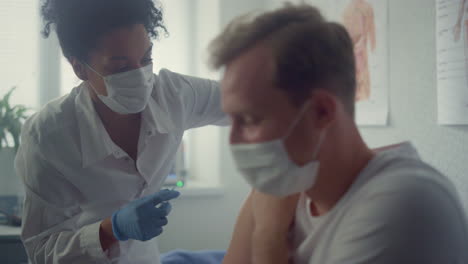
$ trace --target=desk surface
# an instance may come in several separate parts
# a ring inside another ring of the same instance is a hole
[[[0,225],[0,237],[5,236],[20,236],[21,232],[21,228],[19,227],[14,227],[2,225]]]

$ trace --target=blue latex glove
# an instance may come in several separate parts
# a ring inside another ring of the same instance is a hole
[[[112,217],[112,227],[114,235],[119,241],[124,241],[131,239],[142,241],[147,241],[159,235],[163,232],[162,227],[168,223],[167,217],[172,208],[168,201],[178,197],[181,193],[171,190],[163,190],[152,195],[143,197],[130,203],[125,207],[114,213]]]

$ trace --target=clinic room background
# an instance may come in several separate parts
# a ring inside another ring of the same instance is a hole
[[[369,71],[372,78],[364,76],[364,83],[370,83],[367,88],[364,84],[362,97],[361,110],[373,113],[357,117],[365,139],[371,148],[410,140],[420,152],[422,158],[450,177],[457,187],[466,210],[468,209],[468,107],[457,117],[451,111],[458,111],[456,103],[446,102],[451,98],[461,98],[463,91],[450,90],[444,70],[443,54],[438,53],[443,43],[443,34],[451,31],[444,28],[439,0],[366,0],[374,4],[376,30],[373,34],[377,41],[376,52],[369,44]],[[193,250],[227,248],[239,209],[250,189],[234,167],[228,147],[229,129],[209,127],[188,132],[184,139],[183,160],[183,171],[187,173],[185,185],[181,190],[182,197],[173,203],[174,208],[168,226],[159,238],[159,243],[162,253],[178,248]],[[16,85],[11,100],[12,105],[21,104],[36,110],[50,100],[70,92],[60,87],[72,87],[78,83],[66,61],[62,58],[56,38],[42,39],[39,33],[41,26],[37,10],[40,1],[22,0],[1,0],[0,5],[0,21],[14,21],[18,23],[2,23],[0,38],[0,98]],[[232,18],[250,11],[260,11],[280,6],[285,1],[273,0],[164,0],[165,19],[170,35],[155,43],[156,73],[162,67],[178,72],[202,77],[219,78],[221,73],[209,71],[206,65],[207,44]],[[20,197],[22,193],[18,178],[13,177],[13,156],[0,150],[0,205],[5,205],[8,197]],[[306,2],[317,5],[326,16],[335,17],[351,0],[311,0]],[[17,17],[20,11],[22,16],[30,18],[19,21]],[[468,88],[464,85],[466,100],[468,106]],[[375,88],[370,95],[366,90],[370,87]],[[453,5],[458,4],[458,0],[453,0]]]

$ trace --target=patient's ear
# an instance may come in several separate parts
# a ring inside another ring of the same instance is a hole
[[[76,58],[73,57],[69,60],[77,77],[83,81],[87,81],[88,79],[86,68],[86,66]]]
[[[313,92],[313,95],[311,105],[312,105],[309,110],[314,118],[314,124],[318,129],[322,129],[327,127],[337,118],[337,114],[338,102],[337,98],[330,93],[324,90],[318,90]]]

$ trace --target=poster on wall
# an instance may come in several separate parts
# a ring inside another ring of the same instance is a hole
[[[468,13],[468,0],[436,0],[437,19],[436,23],[437,60],[437,80],[438,102],[438,123],[442,125],[468,125]]]
[[[385,126],[388,122],[389,103],[388,94],[388,0],[330,0],[328,8],[331,19],[344,25],[348,31],[353,41],[356,60],[357,77],[356,108],[356,120],[359,125],[380,126]]]

